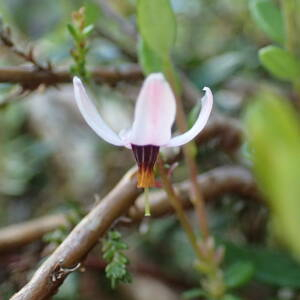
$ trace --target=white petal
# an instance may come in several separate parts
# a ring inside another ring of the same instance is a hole
[[[202,99],[202,107],[199,115],[198,118],[193,126],[193,127],[183,134],[177,136],[172,138],[166,146],[167,147],[173,147],[180,146],[189,142],[197,136],[204,127],[206,124],[210,115],[212,109],[213,101],[213,96],[211,90],[207,87],[206,86],[203,90],[206,92],[204,97]]]
[[[88,125],[104,140],[114,145],[119,146],[123,146],[124,144],[118,135],[110,128],[108,126],[103,120],[97,110],[93,102],[89,98],[80,79],[78,77],[74,77],[73,81],[75,96],[76,101],[80,111]]]
[[[175,118],[176,110],[176,104],[174,95],[167,81],[166,81],[162,73],[155,73],[148,76],[143,85],[136,104],[134,122],[129,137],[130,143],[137,145],[153,145],[160,146],[168,143],[171,137],[171,128]]]

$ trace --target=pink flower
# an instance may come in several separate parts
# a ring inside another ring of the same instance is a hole
[[[78,77],[74,77],[73,81],[76,101],[80,111],[88,125],[104,140],[116,146],[123,146],[132,149],[135,158],[139,167],[138,176],[138,187],[146,188],[154,185],[153,169],[159,152],[160,147],[175,147],[180,146],[189,142],[197,136],[206,124],[212,109],[213,101],[213,97],[210,88],[204,87],[205,95],[202,99],[202,108],[196,121],[192,128],[186,132],[175,137],[171,137],[171,127],[175,120],[176,108],[175,97],[167,81],[161,73],[153,73],[146,78],[141,90],[136,104],[133,125],[129,130],[122,130],[119,135],[113,131],[102,119],[95,106],[88,96],[81,81]]]

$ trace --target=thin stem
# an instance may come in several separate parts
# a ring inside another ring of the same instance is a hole
[[[151,216],[151,212],[149,198],[149,188],[145,188],[144,190],[144,194],[145,208],[145,216]]]
[[[192,188],[190,195],[191,200],[195,208],[196,212],[198,216],[200,228],[204,238],[206,239],[210,236],[209,231],[206,213],[204,202],[201,190],[197,180],[197,165],[194,158],[192,153],[191,148],[194,142],[191,142],[183,147],[185,160],[187,165],[188,170]],[[179,87],[178,87],[176,75],[171,62],[169,58],[165,62],[165,70],[166,76],[172,87],[176,95],[176,100],[177,110],[176,121],[178,128],[180,132],[185,132],[188,128],[180,95]]]
[[[157,162],[157,164],[161,178],[164,190],[165,190],[172,205],[183,228],[186,233],[189,240],[195,252],[195,253],[200,261],[202,258],[200,251],[199,253],[199,248],[197,244],[197,239],[195,235],[192,227],[188,220],[188,219],[182,206],[182,202],[177,194],[176,194],[171,182],[170,181],[162,159],[159,155]]]

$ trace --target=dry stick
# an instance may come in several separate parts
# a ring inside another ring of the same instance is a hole
[[[136,180],[132,178],[134,172],[130,170],[122,179],[112,191],[85,217],[81,221],[72,231],[64,241],[46,261],[42,265],[35,273],[31,280],[17,293],[10,300],[45,300],[52,296],[63,282],[70,272],[74,270],[78,263],[82,261],[88,253],[109,228],[117,218],[129,209],[139,192],[136,187]]]
[[[64,214],[56,214],[58,215],[53,215],[39,218],[32,221],[29,221],[18,224],[15,224],[0,230],[0,250],[9,250],[29,243],[40,238],[45,234],[52,231],[61,226],[67,226],[68,222]]]
[[[204,173],[198,176],[198,180],[203,188],[204,197],[206,202],[210,202],[227,193],[233,193],[252,200],[261,200],[254,180],[248,169],[242,167],[222,166]],[[43,217],[22,223],[9,226],[0,230],[0,252],[15,249],[40,239],[45,234],[69,222],[65,216],[59,214],[57,215]],[[152,213],[152,217],[160,217],[167,214],[173,213],[172,208],[163,190],[157,190],[149,193],[149,199]],[[144,196],[140,195],[136,200],[134,205],[130,207],[128,214],[133,223],[140,222],[144,217]],[[190,184],[188,180],[174,184],[175,191],[180,199],[182,205],[185,209],[190,208],[191,204],[188,193]]]

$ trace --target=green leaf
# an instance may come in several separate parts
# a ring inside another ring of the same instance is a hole
[[[85,37],[87,37],[91,34],[94,29],[94,25],[92,24],[90,25],[87,26],[87,28],[86,26],[82,32]]]
[[[287,51],[281,48],[274,46],[268,46],[259,50],[259,57],[262,64],[271,74],[280,79],[285,80],[292,81],[298,79],[300,76],[300,61]]]
[[[191,289],[182,293],[182,298],[185,299],[198,299],[200,297],[205,297],[207,296],[206,292],[202,289],[198,288],[193,288],[195,289]]]
[[[163,58],[168,56],[174,44],[176,36],[176,21],[175,16],[171,7],[169,0],[139,0],[137,7],[137,16],[139,28],[141,34],[143,38],[152,50],[159,56]]]
[[[236,288],[241,286],[245,284],[250,281],[254,274],[255,270],[253,263],[252,263],[248,261],[239,261],[230,266],[225,272],[225,274],[224,278],[226,286],[230,288]]]
[[[276,231],[292,250],[296,254],[300,257],[300,241],[299,237],[300,227],[300,203],[299,199],[300,191],[300,186],[299,182],[300,174],[300,127],[299,120],[294,110],[289,104],[287,100],[269,91],[266,91],[259,94],[247,110],[246,119],[246,123],[250,145],[253,151],[252,155],[254,164],[254,170],[259,183],[268,200],[271,207],[271,215]]]
[[[128,259],[122,251],[128,249],[127,244],[123,242],[121,238],[122,238],[121,234],[117,231],[110,231],[107,236],[103,241],[102,249],[103,253],[103,258],[107,263],[105,270],[107,279],[110,279],[112,289],[115,288],[117,284],[121,282],[126,283],[131,283],[131,275],[127,269],[127,265],[130,263]]]
[[[163,66],[161,58],[149,47],[145,41],[141,38],[139,41],[138,48],[138,56],[140,65],[141,65],[145,75],[156,72],[162,72],[163,70]]]
[[[256,247],[248,245],[238,246],[230,242],[225,242],[226,250],[225,260],[226,264],[234,264],[237,260],[248,261],[252,263],[255,270],[254,279],[262,283],[282,287],[300,288],[300,265],[293,259],[289,255],[285,253],[270,249],[260,247]]]
[[[229,294],[225,295],[222,299],[223,300],[243,300],[241,298],[231,294]]]
[[[273,40],[283,45],[285,39],[283,18],[280,10],[275,4],[273,0],[252,0],[249,2],[250,10],[251,14],[254,20],[261,29]]]
[[[245,62],[245,54],[240,52],[227,52],[227,53],[211,58],[192,69],[189,75],[195,84],[201,89],[205,86],[210,86],[218,84],[226,80],[236,72]]]
[[[80,38],[78,33],[77,32],[77,31],[73,25],[71,24],[67,24],[67,28],[69,32],[76,41],[80,39],[78,38]]]

